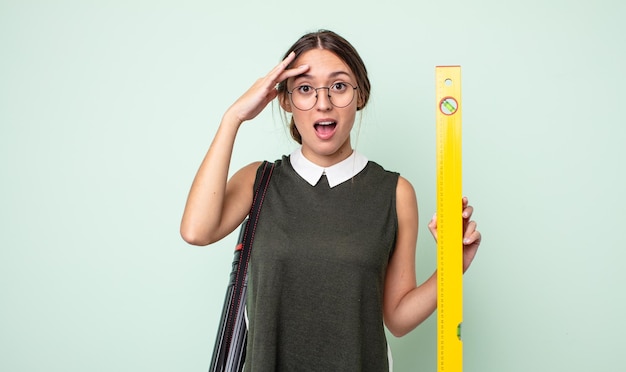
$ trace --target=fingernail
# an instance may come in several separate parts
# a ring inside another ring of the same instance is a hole
[[[469,244],[470,242],[470,240],[466,238],[467,239],[463,239],[463,244]]]

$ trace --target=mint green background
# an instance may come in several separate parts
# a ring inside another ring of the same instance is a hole
[[[421,223],[417,257],[420,281],[435,269],[435,246],[424,225],[435,211],[434,118],[434,66],[459,63],[463,67],[464,139],[464,193],[470,196],[484,240],[478,257],[465,278],[464,343],[465,371],[487,372],[570,371],[614,371],[626,369],[623,334],[626,328],[625,199],[626,121],[623,114],[626,80],[626,3],[620,0],[566,1],[354,1],[193,1],[189,0],[61,1],[0,1],[0,371],[204,371],[208,367],[235,240],[234,234],[212,247],[189,247],[179,238],[178,227],[188,188],[226,107],[257,79],[271,69],[297,36],[318,28],[330,28],[347,37],[358,48],[370,71],[374,93],[355,136],[357,150],[411,180],[418,195]],[[294,148],[274,107],[243,127],[237,140],[232,170],[255,160],[274,159]],[[434,317],[403,339],[390,338],[397,371],[436,371],[436,326]]]

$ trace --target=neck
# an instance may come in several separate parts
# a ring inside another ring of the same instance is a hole
[[[329,167],[342,161],[348,158],[353,152],[349,139],[338,149],[331,154],[324,154],[316,152],[306,146],[302,146],[302,153],[305,158],[317,165],[321,167]]]

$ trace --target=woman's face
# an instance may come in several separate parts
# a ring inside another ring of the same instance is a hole
[[[328,50],[320,49],[313,49],[303,53],[294,61],[293,66],[309,65],[309,68],[302,74],[287,80],[287,91],[293,91],[296,87],[305,86],[305,91],[312,92],[310,87],[315,88],[326,87],[347,88],[347,94],[354,94],[354,99],[345,107],[335,107],[329,98],[327,89],[318,89],[317,94],[317,100],[312,108],[308,110],[302,110],[294,106],[288,95],[281,101],[281,105],[287,112],[291,112],[296,126],[302,138],[302,147],[303,155],[311,161],[321,166],[329,166],[347,158],[352,152],[350,140],[350,135],[355,119],[358,102],[358,93],[352,88],[357,86],[356,78],[350,68],[336,55]]]

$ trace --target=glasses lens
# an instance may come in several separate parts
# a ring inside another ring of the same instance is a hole
[[[348,106],[352,102],[356,88],[347,83],[339,82],[332,85],[329,89],[330,100],[334,107],[342,108]]]
[[[291,100],[293,105],[300,110],[305,111],[310,110],[316,104],[317,100],[317,94],[316,89],[310,86],[302,85],[302,86],[295,87],[291,93]]]

